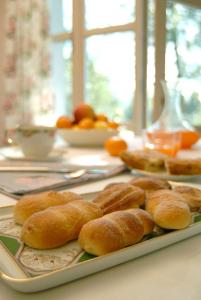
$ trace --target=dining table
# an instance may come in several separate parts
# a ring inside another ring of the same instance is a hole
[[[23,293],[12,288],[2,280],[0,282],[0,300],[9,300],[13,299],[18,300],[28,299],[59,300],[113,300],[135,300],[181,300],[201,300],[201,278],[200,274],[201,256],[201,234],[196,235],[157,250],[106,269],[60,285],[46,290],[28,293]],[[105,166],[113,164],[118,166],[122,163],[119,158],[110,156],[103,148],[78,148],[68,147],[65,152],[63,147],[63,159],[66,163],[81,165],[86,164],[100,166]],[[117,182],[127,182],[134,177],[132,173],[128,171],[111,177],[78,185],[72,186],[70,190],[80,194],[82,194],[99,191],[104,188],[107,184]],[[11,196],[2,193],[0,196],[0,208],[12,205],[19,201]],[[201,145],[199,145],[189,150],[181,151],[180,155],[184,157],[197,157],[201,156]],[[6,163],[12,165],[15,161],[2,155],[0,163]],[[140,143],[137,139],[131,148],[140,148]],[[195,184],[199,185],[199,181]]]

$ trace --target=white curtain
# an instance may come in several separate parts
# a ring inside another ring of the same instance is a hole
[[[48,12],[48,8],[46,0],[6,0],[6,21],[5,28],[6,32],[5,47],[5,62],[4,67],[5,89],[4,109],[6,117],[6,127],[11,127],[21,123],[33,123],[48,112],[53,111],[53,98],[49,86],[50,62],[48,29],[49,31]]]

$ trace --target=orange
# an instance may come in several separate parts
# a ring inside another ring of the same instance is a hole
[[[108,127],[113,129],[117,129],[119,127],[119,123],[118,123],[114,121],[108,121]]]
[[[121,152],[126,151],[128,147],[126,142],[121,138],[116,136],[114,136],[107,139],[104,145],[105,150],[111,155],[114,156],[119,156]]]
[[[106,116],[103,114],[97,114],[96,116],[96,120],[99,121],[103,121],[107,122],[108,119],[107,116]]]
[[[181,148],[183,149],[187,149],[189,148],[199,140],[201,136],[199,132],[191,131],[185,130],[187,131],[181,131]]]
[[[90,118],[83,118],[79,123],[79,125],[78,123],[79,128],[84,129],[89,129],[94,128],[94,121]]]
[[[71,118],[69,118],[66,116],[61,116],[57,119],[56,123],[56,127],[59,128],[70,128],[72,127],[72,123],[70,119]]]
[[[82,119],[86,118],[89,118],[93,120],[95,119],[95,113],[93,107],[88,104],[85,103],[81,103],[75,107],[74,111],[73,115],[74,113],[74,118],[76,123],[79,123]]]
[[[107,123],[104,121],[95,121],[94,123],[94,127],[98,129],[107,129],[108,127],[107,128]]]

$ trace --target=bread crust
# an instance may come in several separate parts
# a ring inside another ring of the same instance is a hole
[[[155,223],[159,226],[166,229],[181,229],[185,228],[189,226],[191,222],[191,217],[190,210],[188,206],[185,202],[174,200],[170,201],[166,201],[162,202],[158,205],[156,207],[154,211],[153,216]]]
[[[154,222],[159,226],[166,229],[181,229],[187,227],[191,222],[191,216],[190,209],[183,196],[175,191],[167,190],[158,190],[148,195],[145,208],[153,217]]]
[[[139,218],[130,211],[124,210],[126,211],[118,211],[105,215],[101,218],[91,221],[84,225],[79,234],[78,240],[82,248],[87,252],[98,256],[106,254],[113,251],[121,249],[127,246],[132,245],[138,242],[142,239],[144,232],[144,228],[142,223]]]
[[[68,191],[64,192],[48,191],[49,192],[45,192],[34,194],[26,195],[24,196],[19,200],[18,201],[14,207],[13,214],[15,222],[19,224],[23,224],[27,218],[36,212],[41,211],[47,208],[52,206],[63,205],[75,200],[82,200],[81,196],[75,193]]]
[[[21,234],[21,238],[24,243],[29,246],[36,249],[49,249],[58,247],[63,245],[69,241],[73,240],[77,238],[81,229],[84,224],[93,219],[101,217],[103,214],[100,208],[99,208],[93,203],[87,201],[81,200],[77,200],[69,203],[65,205],[61,205],[53,207],[50,207],[42,211],[35,213],[27,219],[22,228]]]
[[[144,230],[144,235],[146,235],[152,232],[154,228],[155,224],[153,218],[150,213],[149,213],[146,211],[142,209],[137,208],[133,208],[133,209],[126,210],[130,212],[139,218],[143,224]]]
[[[145,194],[143,190],[137,187],[132,186],[131,184],[125,183],[122,183],[118,184],[114,184],[111,186],[106,188],[98,194],[94,200],[92,201],[95,203],[102,209],[104,214],[107,214],[113,212],[113,211],[129,209],[130,208],[139,207],[143,205],[145,200]]]
[[[171,186],[167,180],[151,177],[137,177],[130,180],[129,183],[142,189],[146,192],[151,192],[162,189],[171,189]]]
[[[181,194],[185,200],[186,202],[189,206],[192,212],[193,211],[200,211],[201,207],[201,190],[197,188],[183,185],[182,186],[178,186],[174,187],[174,191]]]
[[[152,216],[156,206],[162,202],[167,201],[171,202],[171,201],[175,200],[185,202],[185,200],[182,195],[171,190],[160,190],[153,192],[148,195],[147,196],[145,203],[145,210],[152,214]]]

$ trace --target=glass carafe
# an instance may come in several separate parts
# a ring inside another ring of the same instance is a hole
[[[158,120],[151,126],[145,130],[144,135],[144,145],[145,149],[151,149],[159,151],[171,156],[175,156],[181,148],[189,148],[193,143],[199,139],[200,134],[196,132],[192,129],[188,123],[183,120],[181,111],[180,106],[180,96],[179,82],[173,83],[163,81],[161,82],[164,94],[164,107],[162,112]]]

